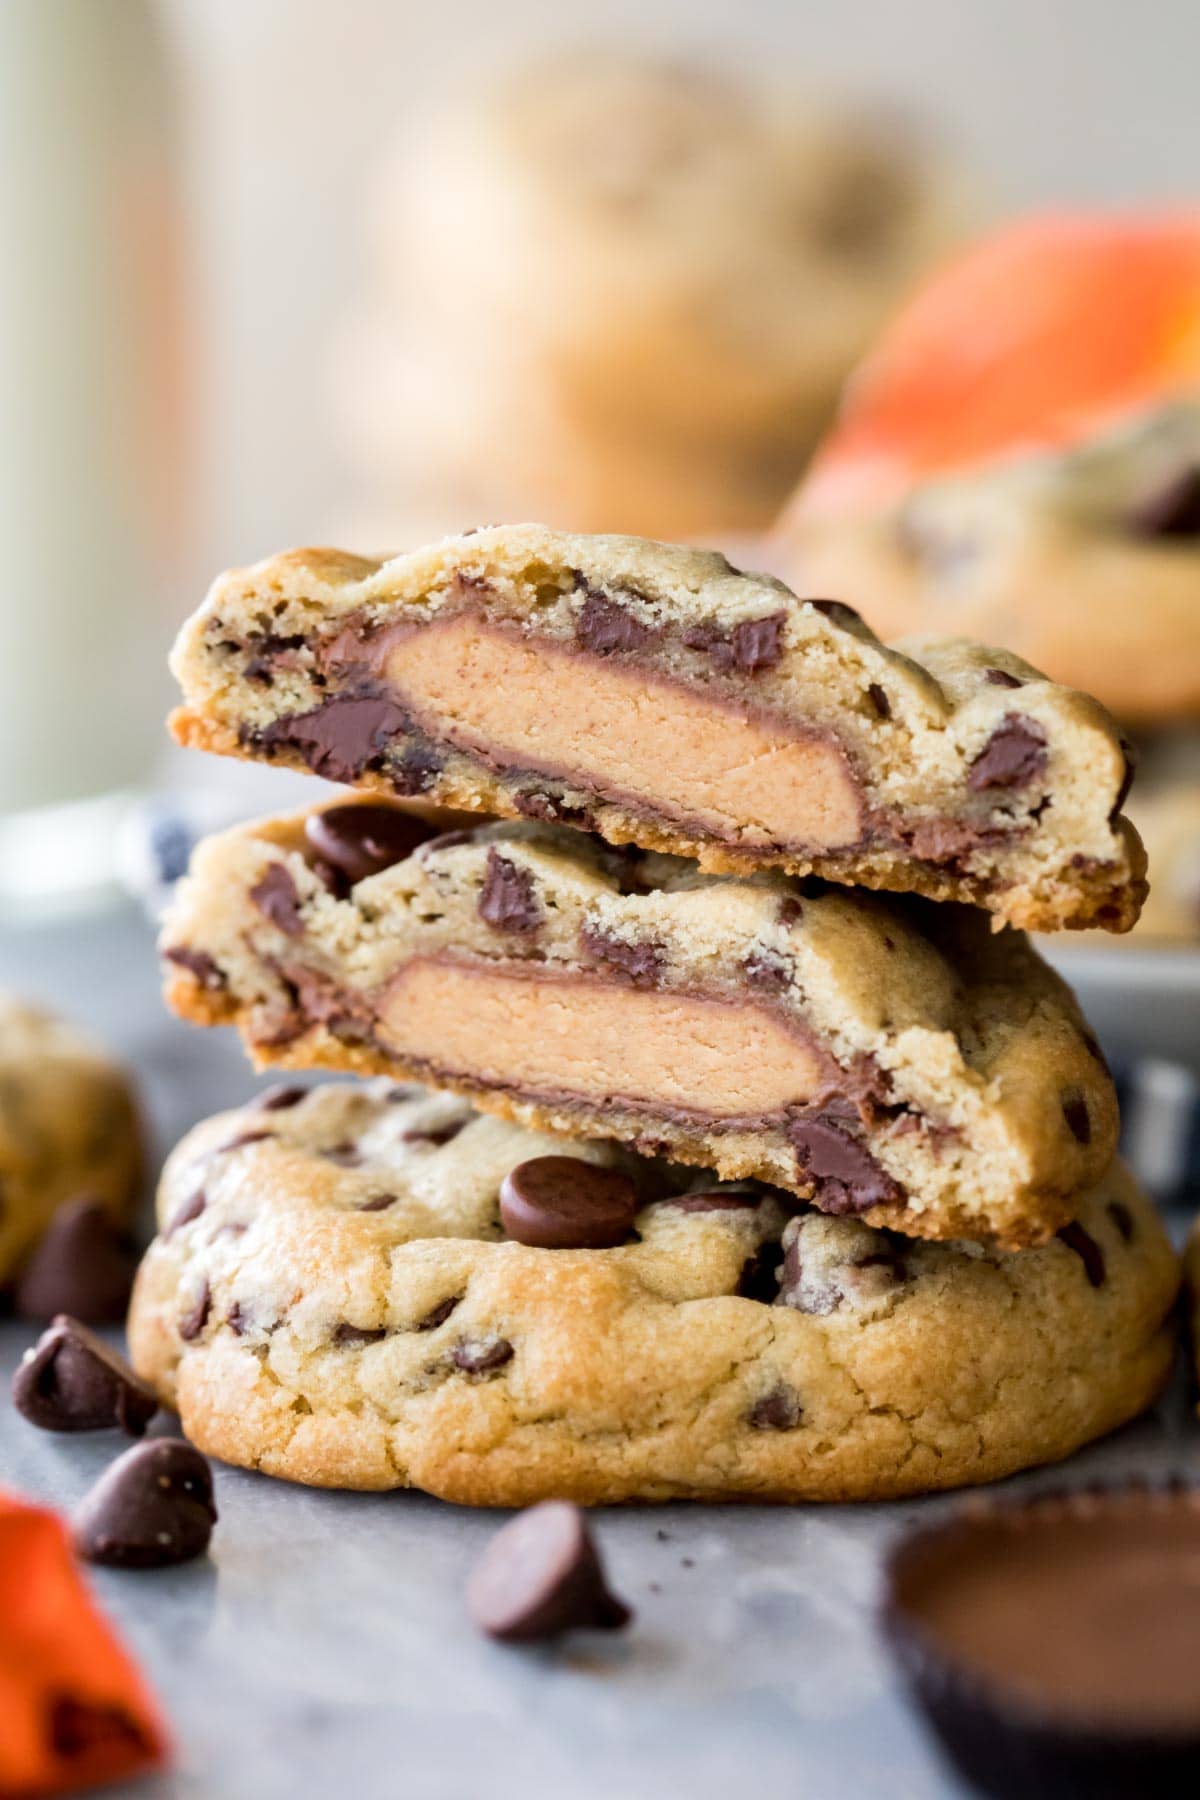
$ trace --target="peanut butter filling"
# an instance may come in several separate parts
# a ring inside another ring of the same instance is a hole
[[[514,1090],[571,1095],[594,1101],[620,1095],[663,1107],[725,1117],[770,1115],[813,1096],[825,1085],[819,1053],[769,1007],[657,990],[638,990],[591,976],[529,976],[436,958],[417,958],[407,963],[390,982],[378,1006],[377,1035],[386,1048],[433,1069]]]
[[[696,821],[732,840],[841,848],[858,842],[862,828],[862,796],[839,745],[815,735],[805,735],[784,721],[754,715],[640,667],[627,667],[547,640],[527,641],[467,612],[397,636],[390,644],[382,668],[401,703],[426,731],[468,750],[553,776],[618,801],[631,798]]]

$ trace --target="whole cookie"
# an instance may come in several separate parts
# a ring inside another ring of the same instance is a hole
[[[856,1221],[787,1210],[769,1189],[728,1186],[605,1146],[553,1139],[474,1112],[452,1096],[336,1085],[212,1119],[185,1138],[168,1163],[159,1197],[160,1233],[140,1271],[129,1322],[133,1362],[204,1452],[307,1484],[373,1489],[414,1486],[465,1504],[520,1505],[552,1497],[588,1502],[689,1497],[777,1500],[879,1498],[983,1481],[1062,1455],[1133,1416],[1156,1396],[1172,1364],[1178,1265],[1151,1207],[1118,1165],[1080,1203],[1078,1220],[1046,1246],[1014,1256],[906,1240]],[[626,1174],[641,1200],[626,1243],[607,1249],[533,1247],[505,1236],[500,1188],[520,1165],[550,1155]]]
[[[142,1167],[142,1146],[130,1079],[99,1045],[75,1027],[9,995],[0,995],[0,1285],[17,1274],[59,1207],[85,1193],[104,1204],[115,1220],[127,1218],[135,1204]]]

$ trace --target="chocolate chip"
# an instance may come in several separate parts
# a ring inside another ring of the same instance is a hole
[[[417,847],[437,834],[427,821],[401,809],[381,802],[344,802],[307,815],[304,834],[311,847],[355,884],[409,857]]]
[[[178,1209],[162,1234],[165,1239],[169,1239],[185,1226],[200,1216],[206,1208],[207,1202],[206,1192],[202,1188],[195,1191]]]
[[[550,823],[563,824],[587,831],[593,830],[595,826],[595,815],[585,807],[569,803],[543,790],[522,790],[514,793],[512,799],[518,813],[526,817]]]
[[[1107,1207],[1108,1216],[1121,1237],[1127,1243],[1132,1241],[1134,1234],[1134,1224],[1133,1217],[1128,1207],[1123,1202],[1113,1201]]]
[[[1061,1097],[1061,1105],[1064,1119],[1072,1134],[1081,1145],[1089,1144],[1092,1136],[1091,1123],[1086,1099],[1078,1092],[1068,1092]]]
[[[549,1155],[521,1162],[506,1175],[500,1188],[500,1216],[507,1235],[521,1244],[543,1248],[610,1248],[625,1242],[639,1205],[633,1183],[623,1173],[569,1156]]]
[[[447,1321],[460,1303],[462,1296],[456,1295],[446,1298],[431,1309],[416,1325],[415,1329],[420,1332],[433,1331]]]
[[[479,1375],[491,1373],[506,1365],[514,1355],[513,1346],[507,1339],[501,1338],[483,1342],[461,1341],[452,1351],[451,1360],[455,1367],[469,1375]]]
[[[392,786],[398,796],[409,797],[429,792],[444,767],[443,758],[433,748],[419,746],[408,749],[398,764],[390,770]]]
[[[1042,727],[1030,719],[1015,715],[1006,715],[969,768],[968,785],[972,791],[984,791],[996,788],[1008,789],[1027,785],[1044,771],[1047,761],[1046,737]]]
[[[779,1383],[755,1402],[746,1415],[746,1419],[751,1428],[759,1430],[793,1430],[802,1422],[803,1413],[799,1398],[793,1389],[783,1383]]]
[[[124,1319],[137,1261],[137,1251],[130,1238],[112,1219],[105,1207],[95,1197],[83,1196],[58,1209],[15,1286],[14,1309],[22,1318],[45,1321],[63,1313],[90,1325],[118,1323]]]
[[[303,1101],[309,1091],[306,1087],[295,1084],[277,1084],[265,1090],[257,1096],[253,1102],[255,1110],[269,1112],[290,1109]]]
[[[236,1301],[226,1315],[226,1322],[236,1335],[243,1336],[247,1330],[252,1328],[254,1322],[252,1310],[244,1305],[240,1301]]]
[[[346,1140],[322,1150],[319,1154],[323,1159],[341,1167],[351,1168],[360,1166],[363,1159],[361,1150],[357,1143]]]
[[[774,667],[782,656],[782,631],[787,614],[780,612],[762,618],[741,621],[728,632],[717,626],[707,625],[694,626],[684,631],[682,640],[688,647],[704,652],[716,666],[724,671],[733,668],[745,673],[752,673],[761,668]]]
[[[800,898],[788,895],[780,901],[778,912],[779,922],[787,929],[799,923],[803,916],[803,905]]]
[[[580,946],[585,953],[625,976],[635,987],[646,989],[657,986],[665,960],[662,946],[651,940],[632,942],[612,936],[598,926],[584,925],[579,934]]]
[[[286,935],[294,937],[303,935],[305,928],[301,915],[301,902],[291,873],[280,863],[272,863],[262,877],[249,891],[249,899],[264,917]]]
[[[192,974],[202,987],[210,991],[217,991],[226,987],[226,978],[216,962],[208,953],[183,946],[168,946],[161,952],[165,960],[185,969]]]
[[[904,1204],[903,1190],[850,1131],[826,1117],[799,1115],[792,1118],[787,1131],[796,1151],[800,1172],[815,1184],[815,1202],[822,1210],[836,1215],[861,1213],[878,1204]]]
[[[514,864],[493,847],[488,850],[485,877],[477,905],[478,915],[495,929],[526,934],[537,929],[541,918],[541,910],[534,891],[533,879],[529,871]]]
[[[200,1335],[210,1316],[212,1299],[210,1287],[206,1279],[195,1300],[181,1315],[178,1322],[178,1330],[180,1337],[186,1341],[192,1341]]]
[[[397,1203],[397,1195],[386,1193],[374,1197],[358,1205],[356,1210],[367,1213],[374,1213],[386,1210]]]
[[[871,681],[867,688],[867,694],[879,719],[888,719],[891,715],[891,708],[890,701],[886,692],[880,684]]]
[[[776,952],[766,947],[758,947],[750,952],[744,960],[743,969],[747,982],[753,987],[765,993],[777,993],[787,988],[791,982],[791,970],[787,961]]]
[[[645,645],[655,635],[652,630],[624,607],[613,600],[590,589],[586,589],[588,595],[577,616],[575,628],[577,639],[588,650],[597,655],[621,654],[633,651]],[[577,581],[586,588],[580,576]]]
[[[841,629],[854,629],[862,624],[861,616],[855,609],[840,601],[820,598],[810,599],[807,603]]]
[[[1106,1265],[1103,1252],[1097,1243],[1077,1221],[1062,1227],[1056,1235],[1065,1245],[1079,1256],[1083,1264],[1089,1283],[1095,1288],[1102,1286],[1106,1278]]]
[[[404,731],[408,722],[403,709],[389,696],[371,693],[335,695],[307,713],[280,719],[251,734],[254,741],[265,749],[280,746],[296,749],[316,774],[344,785],[352,784],[370,763],[380,758],[392,740]]]
[[[1129,519],[1130,529],[1139,536],[1164,539],[1200,537],[1200,465],[1184,469],[1162,486],[1145,496]]]
[[[206,1552],[217,1515],[210,1467],[204,1457],[183,1439],[157,1437],[132,1447],[110,1465],[78,1508],[73,1519],[73,1540],[77,1554],[88,1561],[123,1568],[145,1568],[182,1563]]]
[[[276,668],[282,663],[286,666],[293,658],[294,652],[305,647],[307,640],[303,635],[283,635],[267,632],[253,632],[246,635],[243,648],[251,654],[243,669],[243,677],[256,685],[271,686]]]
[[[459,1118],[452,1119],[440,1125],[426,1128],[413,1128],[402,1133],[402,1142],[424,1142],[437,1147],[443,1146],[454,1140],[469,1122],[470,1115],[465,1115]]]
[[[987,684],[1008,689],[1016,689],[1026,685],[1022,679],[1001,668],[993,666],[984,670],[984,678]]]
[[[755,1210],[763,1199],[761,1192],[730,1190],[726,1191],[695,1192],[674,1197],[665,1203],[676,1209],[687,1213],[737,1212]]]
[[[472,1622],[487,1635],[505,1642],[537,1641],[577,1628],[617,1629],[629,1623],[630,1609],[612,1594],[586,1520],[579,1508],[564,1501],[546,1501],[519,1514],[498,1532],[471,1576],[467,1588],[467,1607]]]
[[[331,1334],[331,1341],[340,1346],[349,1346],[356,1347],[381,1341],[387,1334],[387,1327],[373,1328],[361,1328],[343,1321],[336,1326]]]
[[[154,1391],[137,1377],[128,1362],[79,1321],[60,1314],[24,1358],[13,1375],[12,1396],[17,1410],[31,1423],[43,1430],[71,1433],[119,1427],[132,1437],[140,1437],[159,1406]]]

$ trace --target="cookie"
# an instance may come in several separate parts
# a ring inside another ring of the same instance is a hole
[[[668,535],[767,524],[831,413],[841,381],[896,301],[953,237],[961,205],[952,180],[917,132],[879,114],[831,113],[723,70],[591,51],[542,59],[482,88],[467,81],[422,124],[410,121],[376,206],[376,282],[346,334],[337,382],[348,446],[379,497],[433,491],[480,509],[454,518],[544,515],[581,529],[630,529]]]
[[[1172,1365],[1178,1266],[1153,1209],[1117,1164],[1077,1206],[1078,1221],[1048,1245],[1012,1256],[965,1244],[926,1244],[803,1209],[756,1185],[733,1186],[604,1144],[564,1141],[477,1113],[452,1096],[337,1084],[214,1118],[191,1132],[168,1161],[159,1196],[160,1232],[140,1270],[128,1325],[132,1359],[199,1448],[228,1462],[314,1485],[375,1489],[414,1486],[459,1503],[509,1506],[553,1498],[589,1503],[641,1499],[847,1500],[890,1497],[988,1480],[1061,1456],[1135,1415],[1158,1395]],[[639,1204],[627,1242],[608,1249],[531,1247],[504,1234],[500,1190],[545,1156],[578,1161],[635,1187]]]
[[[596,830],[607,839],[696,858],[709,871],[768,868],[978,904],[1018,926],[1129,929],[1145,890],[1142,848],[1120,812],[1130,773],[1120,734],[1094,700],[1052,684],[1014,657],[957,639],[931,639],[886,649],[852,610],[833,601],[802,601],[773,579],[737,572],[721,555],[634,539],[570,536],[533,525],[482,529],[381,565],[332,551],[297,551],[222,578],[180,636],[171,661],[186,698],[171,724],[182,744],[311,770],[334,780],[510,817],[523,814]]]
[[[1118,1123],[1113,1084],[1069,990],[1017,932],[991,933],[985,914],[833,888],[811,893],[783,877],[706,877],[678,858],[611,848],[581,832],[535,822],[496,824],[439,836],[395,803],[347,801],[214,836],[200,847],[163,930],[169,1004],[193,1023],[235,1023],[257,1065],[384,1073],[452,1088],[487,1108],[545,1130],[645,1144],[731,1179],[755,1177],[814,1199],[817,1206],[925,1237],[992,1236],[1011,1246],[1045,1239],[1068,1220],[1078,1192],[1100,1177],[1115,1151]]]
[[[1200,214],[1161,218],[1054,218],[1011,226],[951,267],[901,314],[855,379],[840,418],[784,515],[766,555],[802,591],[844,594],[886,639],[914,632],[959,633],[1003,644],[1059,681],[1092,693],[1119,717],[1142,726],[1200,717],[1200,356]]]
[[[1152,861],[1154,880],[1133,942],[1195,943],[1200,937],[1200,777],[1194,774],[1189,778],[1150,784],[1138,792],[1136,811],[1137,823]]]
[[[135,1203],[143,1166],[140,1133],[130,1080],[98,1044],[70,1024],[7,995],[0,995],[0,1286],[13,1279],[60,1208],[84,1194],[100,1202],[116,1221],[129,1217]]]

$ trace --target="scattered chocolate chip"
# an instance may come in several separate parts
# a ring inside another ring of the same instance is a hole
[[[200,1335],[210,1316],[212,1299],[209,1283],[205,1281],[191,1306],[185,1309],[178,1320],[178,1330],[180,1337],[186,1341],[192,1341]]]
[[[306,646],[307,639],[302,634],[284,635],[268,632],[251,632],[244,639],[244,650],[251,653],[243,668],[243,678],[257,685],[272,686],[275,670],[281,665],[288,666],[294,659],[294,653]]]
[[[499,1200],[501,1221],[508,1236],[521,1244],[543,1248],[610,1248],[625,1242],[639,1205],[633,1183],[623,1173],[569,1156],[551,1155],[522,1161],[504,1177]]]
[[[1022,679],[1001,668],[993,666],[988,668],[984,672],[984,679],[987,684],[1008,689],[1017,689],[1026,684]]]
[[[1055,1236],[1079,1256],[1083,1264],[1089,1284],[1097,1289],[1104,1284],[1106,1277],[1106,1266],[1103,1250],[1076,1220],[1061,1228]]]
[[[854,629],[862,624],[861,616],[855,609],[840,601],[819,598],[809,600],[808,604],[815,610],[830,619],[832,623],[843,629]]]
[[[780,901],[778,913],[779,921],[785,928],[790,928],[799,923],[803,916],[803,905],[800,898],[788,895]]]
[[[265,1090],[255,1098],[252,1103],[256,1111],[271,1112],[290,1109],[303,1101],[309,1091],[306,1087],[295,1084],[277,1084]]]
[[[477,905],[478,914],[486,923],[499,930],[525,933],[537,930],[541,917],[541,910],[534,891],[533,880],[529,871],[516,865],[492,847],[488,851],[485,877]]]
[[[401,1141],[415,1143],[424,1142],[436,1147],[444,1146],[454,1140],[468,1124],[470,1115],[464,1116],[446,1121],[440,1125],[423,1128],[413,1128],[403,1132]]]
[[[1163,539],[1200,537],[1200,466],[1191,466],[1184,469],[1163,485],[1145,496],[1129,518],[1130,529],[1139,536]]]
[[[207,1195],[202,1187],[197,1190],[186,1200],[180,1206],[162,1234],[165,1240],[173,1237],[176,1233],[203,1213],[207,1204]]]
[[[635,987],[648,989],[657,985],[663,968],[665,957],[662,946],[652,940],[632,942],[610,935],[598,926],[585,924],[579,934],[580,947],[585,953],[628,978]]]
[[[344,785],[352,784],[370,763],[380,758],[392,739],[404,732],[408,722],[403,709],[389,696],[371,693],[335,695],[307,713],[276,720],[251,734],[253,741],[268,751],[277,746],[295,749],[317,775]]]
[[[307,815],[304,835],[313,849],[355,884],[409,857],[418,846],[437,835],[427,821],[400,808],[380,802],[344,802]]]
[[[389,1193],[384,1193],[359,1204],[356,1210],[368,1213],[377,1213],[388,1209],[397,1202],[397,1196]]]
[[[1040,725],[1027,718],[1010,714],[1003,719],[971,765],[968,776],[968,787],[974,792],[1026,786],[1043,772],[1047,763],[1046,736]]]
[[[420,1332],[425,1332],[435,1330],[448,1320],[460,1303],[462,1295],[455,1295],[446,1298],[431,1309],[416,1325],[415,1329]]]
[[[879,719],[888,719],[891,715],[891,708],[890,701],[886,692],[880,684],[871,681],[867,688],[867,694]]]
[[[243,1336],[247,1330],[252,1328],[254,1322],[251,1309],[245,1306],[239,1301],[235,1301],[226,1316],[226,1322],[236,1335]]]
[[[514,1355],[513,1345],[507,1340],[501,1338],[483,1342],[461,1341],[451,1353],[451,1360],[456,1368],[469,1375],[479,1375],[491,1373],[506,1365]]]
[[[815,1184],[815,1202],[822,1210],[836,1215],[861,1213],[878,1204],[903,1204],[904,1194],[898,1183],[885,1171],[867,1149],[846,1127],[825,1117],[800,1115],[791,1118],[788,1135],[796,1150],[799,1170]]]
[[[73,1433],[118,1427],[133,1437],[140,1437],[159,1406],[154,1391],[137,1377],[128,1362],[79,1321],[60,1314],[19,1364],[12,1381],[12,1399],[18,1411],[32,1424],[47,1431]]]
[[[14,1293],[14,1310],[22,1318],[45,1321],[64,1313],[89,1325],[118,1323],[124,1320],[137,1261],[137,1248],[96,1198],[83,1196],[59,1208],[17,1282]]]
[[[163,950],[162,955],[165,960],[185,969],[192,974],[202,987],[210,991],[218,991],[226,987],[226,978],[217,963],[208,953],[183,946],[169,946]]]
[[[1090,1143],[1092,1134],[1090,1117],[1086,1100],[1083,1095],[1076,1092],[1068,1092],[1061,1097],[1061,1106],[1065,1121],[1072,1134],[1082,1146]]]
[[[673,1197],[665,1203],[676,1209],[690,1213],[725,1212],[739,1212],[757,1209],[763,1198],[760,1192],[747,1190],[729,1190],[725,1191],[695,1192]]]
[[[388,1335],[386,1327],[372,1328],[361,1328],[343,1321],[336,1326],[331,1334],[331,1341],[340,1346],[357,1347],[378,1342]]]
[[[341,1167],[351,1168],[360,1166],[363,1160],[361,1151],[358,1145],[352,1141],[346,1140],[325,1149],[319,1153],[323,1159]]]
[[[249,891],[249,899],[263,916],[288,937],[303,936],[305,928],[301,913],[301,902],[292,876],[282,863],[272,863],[262,877]]]
[[[793,1389],[783,1383],[779,1383],[755,1402],[746,1415],[747,1422],[751,1428],[759,1430],[793,1430],[802,1422],[803,1413],[799,1398]]]
[[[1116,797],[1108,816],[1110,825],[1115,823],[1122,810],[1129,795],[1137,769],[1137,752],[1132,742],[1122,734],[1120,741],[1123,757],[1123,773]]]
[[[642,647],[656,634],[624,607],[607,597],[588,589],[586,599],[577,616],[575,628],[578,641],[588,650],[599,655],[628,653]],[[587,587],[579,577],[579,585]]]
[[[791,982],[791,970],[786,960],[774,950],[760,946],[749,953],[743,962],[743,969],[747,982],[753,987],[765,993],[777,993],[787,988]]]
[[[417,746],[409,749],[402,758],[390,771],[392,786],[398,796],[410,797],[429,792],[445,765],[442,756],[430,747]]]
[[[577,1628],[617,1629],[629,1623],[630,1609],[610,1592],[600,1558],[585,1517],[578,1507],[562,1501],[545,1501],[519,1514],[498,1532],[471,1576],[467,1588],[467,1607],[472,1622],[490,1637],[507,1642],[537,1641]]]
[[[145,1568],[182,1563],[206,1552],[217,1517],[210,1466],[202,1455],[183,1439],[155,1438],[134,1446],[110,1465],[75,1512],[72,1537],[77,1554],[88,1561],[122,1568]]]

